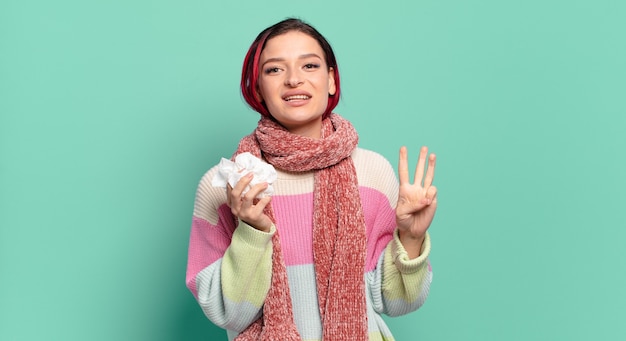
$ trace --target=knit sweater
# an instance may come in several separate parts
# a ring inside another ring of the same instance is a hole
[[[263,304],[270,285],[272,261],[272,236],[278,227],[287,272],[295,322],[302,339],[306,341],[321,340],[322,328],[319,312],[312,247],[313,197],[314,172],[291,173],[279,170],[272,201],[277,225],[268,232],[259,231],[233,217],[226,203],[226,190],[211,186],[211,181],[218,168],[213,166],[201,179],[197,190],[190,237],[186,283],[207,317],[217,326],[226,329],[230,341],[261,315]],[[370,340],[395,340],[380,314],[398,316],[417,310],[426,300],[433,274],[428,259],[430,249],[430,238],[427,233],[419,258],[410,260],[399,239],[395,225],[395,209],[398,193],[398,182],[393,169],[387,160],[375,152],[357,148],[352,155],[356,170],[366,227],[367,246],[365,272],[367,315]]]

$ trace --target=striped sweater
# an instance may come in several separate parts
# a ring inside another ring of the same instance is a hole
[[[213,166],[202,178],[197,190],[190,237],[186,283],[207,317],[216,325],[226,330],[230,341],[261,315],[263,303],[270,286],[272,248],[271,239],[276,227],[269,232],[262,232],[234,219],[226,202],[226,190],[211,186],[211,181],[218,168]],[[393,169],[387,160],[377,153],[358,148],[352,154],[356,170],[366,227],[367,246],[365,272],[362,277],[366,284],[367,314],[370,340],[395,340],[380,314],[396,316],[414,311],[423,304],[428,294],[432,274],[428,259],[430,248],[430,239],[427,233],[420,257],[410,260],[399,239],[395,227],[395,209],[398,192],[398,183]],[[312,244],[313,200],[314,172],[291,173],[278,170],[278,178],[274,185],[273,206],[286,265],[295,323],[303,340],[321,340],[322,333],[316,286]]]

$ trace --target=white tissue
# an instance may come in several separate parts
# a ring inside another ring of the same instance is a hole
[[[249,185],[243,190],[243,195],[253,186],[260,183],[267,182],[268,186],[265,190],[256,197],[261,198],[267,196],[271,196],[274,192],[272,184],[277,178],[277,174],[273,166],[265,162],[248,152],[237,154],[234,162],[226,158],[222,158],[218,166],[218,171],[212,180],[212,185],[218,187],[225,187],[228,183],[233,188],[242,177],[252,172],[254,175]]]

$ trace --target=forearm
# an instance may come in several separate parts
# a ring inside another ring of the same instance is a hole
[[[429,263],[428,258],[430,251],[430,238],[428,234],[424,236],[423,241],[419,248],[421,253],[415,258],[411,258],[396,232],[393,240],[391,240],[385,251],[383,265],[383,279],[381,287],[383,297],[387,311],[385,313],[392,316],[405,314],[419,308],[427,298],[432,277],[432,273]]]
[[[276,229],[272,226],[270,232],[262,232],[242,222],[234,232],[231,243],[224,255],[222,265],[222,288],[226,297],[238,302],[246,301],[257,306],[262,305],[270,285],[272,268],[272,244],[271,239]]]
[[[418,236],[414,236],[410,235],[410,233],[406,231],[402,231],[398,230],[398,238],[407,254],[408,259],[414,259],[420,256],[423,244],[427,235]]]
[[[269,233],[262,232],[244,223],[240,224],[234,232],[231,244],[225,252],[221,266],[221,290],[223,294],[225,311],[233,320],[225,327],[231,330],[240,331],[244,329],[260,315],[271,282],[272,264],[272,244],[271,239],[275,229],[273,225]]]
[[[204,269],[196,275],[194,280],[197,291],[197,299],[206,316],[214,323],[222,328],[237,331],[242,330],[259,317],[271,280],[271,268],[272,246],[271,240],[273,233],[264,233],[244,224],[240,224],[235,230],[228,246],[219,260]]]

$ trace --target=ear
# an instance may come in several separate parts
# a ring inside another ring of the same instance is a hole
[[[255,99],[260,103],[261,103],[264,101],[257,84],[254,94]]]
[[[329,82],[328,86],[329,90],[329,95],[335,95],[336,91],[336,86],[334,76],[334,70],[331,66],[329,69]]]

